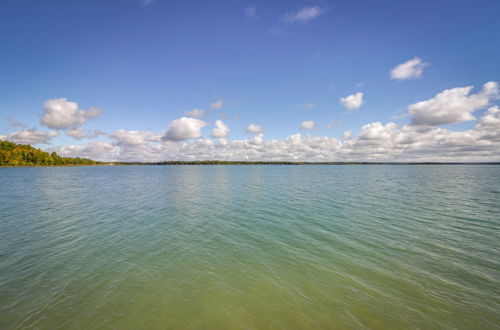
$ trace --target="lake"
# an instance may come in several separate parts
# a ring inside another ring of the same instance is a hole
[[[260,166],[133,166],[0,168],[0,329],[75,329],[350,329],[399,329],[498,329],[500,322],[500,165],[416,165]]]

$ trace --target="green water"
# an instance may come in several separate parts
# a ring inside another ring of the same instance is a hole
[[[495,329],[500,325],[500,166],[128,166],[124,167],[41,168],[0,168],[0,329],[10,329],[391,329]]]

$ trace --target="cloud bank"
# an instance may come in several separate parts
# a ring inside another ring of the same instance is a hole
[[[332,137],[316,137],[294,134],[282,141],[276,140],[265,141],[262,132],[249,139],[229,141],[225,139],[215,140],[199,138],[191,142],[162,139],[155,143],[156,137],[143,138],[151,132],[127,132],[133,137],[129,139],[117,134],[112,134],[113,142],[94,142],[81,146],[65,146],[51,149],[65,156],[73,156],[87,157],[99,160],[155,161],[170,160],[271,160],[310,161],[479,161],[500,161],[500,108],[493,106],[486,111],[473,128],[458,132],[434,126],[397,125],[393,122],[386,123],[376,122],[363,125],[360,132],[355,138],[350,130],[343,131],[342,141]]]
[[[107,134],[98,130],[87,132],[81,127],[87,119],[97,116],[101,111],[79,109],[77,104],[66,99],[53,99],[45,102],[42,121],[45,125],[66,130],[66,134],[76,139],[106,135],[105,141],[93,141],[87,144],[50,147],[48,151],[56,151],[64,156],[83,157],[106,161],[147,161],[211,159],[228,160],[353,161],[500,161],[500,108],[492,103],[500,97],[498,82],[487,82],[475,94],[473,86],[457,87],[444,90],[429,99],[408,105],[409,123],[400,125],[393,122],[384,123],[377,121],[365,124],[356,133],[350,130],[344,130],[339,137],[310,136],[319,127],[317,121],[307,120],[302,122],[299,128],[310,131],[305,137],[299,133],[292,134],[283,140],[266,140],[261,126],[251,123],[246,128],[246,132],[254,135],[246,139],[238,140],[227,140],[232,129],[224,122],[218,119],[213,123],[210,138],[203,137],[202,129],[212,124],[194,117],[182,117],[171,121],[164,131],[158,132],[147,130],[129,130],[119,129]],[[20,129],[9,134],[0,135],[0,138],[23,144],[47,144],[60,134],[57,130]],[[341,99],[348,109],[359,108],[363,103],[363,93],[356,93]],[[476,121],[467,128],[457,131],[441,126],[471,121]],[[339,126],[339,122],[334,121],[330,123],[318,123],[327,127]]]

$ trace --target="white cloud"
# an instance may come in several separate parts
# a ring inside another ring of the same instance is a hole
[[[344,130],[342,134],[342,138],[343,140],[347,140],[351,138],[352,136],[352,131],[348,130]]]
[[[3,138],[9,141],[21,144],[47,144],[54,137],[60,135],[54,131],[44,131],[33,128],[32,129],[28,129],[14,132],[6,136],[4,134]]]
[[[74,139],[79,140],[83,139],[87,137],[87,135],[84,130],[83,127],[80,127],[76,129],[68,129],[66,132],[67,135],[74,138]]]
[[[396,120],[408,117],[409,115],[409,113],[407,112],[403,113],[399,113],[392,116],[389,118]]]
[[[362,143],[365,145],[374,145],[372,144],[378,145],[382,141],[390,141],[392,136],[395,132],[397,125],[391,122],[385,125],[379,122],[375,122],[362,126],[362,132],[358,138],[358,142]]]
[[[204,109],[199,108],[195,108],[185,113],[187,115],[193,117],[202,117],[204,114]]]
[[[246,131],[248,133],[256,134],[259,133],[263,133],[263,128],[259,125],[253,124],[251,124],[247,126]]]
[[[423,62],[418,56],[414,58],[409,60],[397,66],[391,70],[390,75],[392,79],[402,80],[419,78],[422,75],[424,68],[428,66],[428,63]]]
[[[157,161],[168,160],[204,160],[209,159],[232,160],[274,160],[307,161],[453,161],[500,161],[500,109],[495,106],[489,108],[479,120],[474,128],[458,132],[431,126],[398,125],[392,122],[387,123],[375,122],[363,125],[360,135],[353,137],[351,131],[344,131],[343,142],[331,137],[303,137],[299,134],[294,134],[283,140],[265,141],[263,134],[257,134],[250,139],[229,141],[224,138],[218,140],[200,139],[192,141],[165,141],[141,144],[111,144],[106,142],[94,143],[83,146],[70,146],[58,149],[62,155],[86,157],[98,160]]]
[[[301,133],[297,133],[290,136],[286,139],[286,143],[287,142],[293,145],[298,145],[302,143]]]
[[[326,128],[332,128],[337,127],[341,125],[341,122],[340,122],[336,120],[332,120],[331,122],[326,125]]]
[[[215,138],[225,138],[229,135],[230,131],[229,127],[222,121],[220,120],[216,120],[215,124],[215,128],[212,131],[212,137]]]
[[[484,141],[490,141],[498,143],[498,148],[500,151],[500,109],[497,105],[489,108],[483,116],[475,126],[475,131],[480,132],[480,139]]]
[[[166,131],[162,137],[163,140],[174,141],[179,141],[191,139],[197,139],[202,138],[201,128],[207,126],[207,123],[203,121],[198,119],[185,117],[180,118],[172,121]]]
[[[316,130],[316,123],[314,121],[310,120],[308,121],[303,121],[301,124],[301,128],[305,130]]]
[[[262,127],[251,123],[245,131],[255,134],[247,139],[230,141],[226,138],[230,129],[221,121],[216,121],[212,136],[219,140],[203,139],[201,130],[208,124],[198,118],[184,117],[172,121],[165,132],[157,133],[149,131],[119,130],[107,135],[112,142],[96,141],[83,145],[74,145],[49,149],[57,152],[64,156],[83,157],[99,160],[146,161],[214,159],[229,160],[342,161],[457,161],[500,161],[500,107],[490,104],[500,95],[498,83],[488,81],[478,93],[472,94],[472,87],[462,87],[445,90],[429,100],[413,104],[408,107],[411,123],[404,125],[393,123],[372,122],[362,126],[360,132],[356,137],[349,129],[342,132],[342,139],[295,134],[283,140],[265,140]],[[50,139],[58,135],[58,131],[44,131],[33,128],[29,130],[21,130],[10,134],[2,133],[0,138],[23,144],[37,144],[48,143]],[[474,119],[474,111],[488,108],[476,121],[471,128],[460,131],[452,131],[437,126]],[[104,133],[97,131],[85,133],[80,123],[74,127],[66,127],[67,134],[78,139]],[[305,121],[302,126],[305,129],[314,129],[316,125],[314,121]],[[74,112],[77,118],[81,118],[77,105]]]
[[[325,10],[318,6],[314,6],[310,7],[306,7],[296,11],[289,11],[281,16],[281,20],[285,23],[290,23],[288,24],[299,22],[306,22],[318,17],[319,16],[324,13]]]
[[[251,144],[256,145],[263,145],[264,143],[264,135],[261,133],[255,135],[254,136],[250,141]]]
[[[346,108],[349,110],[353,110],[357,109],[361,107],[363,103],[363,99],[364,95],[361,91],[356,93],[340,99],[340,103]]]
[[[209,105],[210,109],[215,109],[213,110],[221,109],[224,105],[224,104],[223,100],[218,100],[214,102]]]
[[[245,16],[250,19],[253,20],[258,18],[257,14],[257,10],[256,6],[252,6],[247,6],[244,11],[245,12]]]
[[[101,110],[98,108],[91,108],[86,111],[79,109],[77,103],[69,101],[65,98],[49,99],[44,104],[44,113],[41,119],[41,124],[53,129],[73,129],[84,124],[88,119],[93,118],[101,114]]]
[[[85,131],[83,127],[78,127],[80,128],[72,129],[67,129],[66,132],[67,135],[77,140],[87,139],[91,139],[96,138],[100,135],[105,135],[107,134],[100,130],[95,130],[92,132],[85,132]]]
[[[161,138],[161,134],[156,134],[150,131],[126,130],[120,129],[108,135],[112,138],[116,140],[116,145],[120,145],[135,146],[149,143],[150,142],[160,142]]]
[[[498,106],[494,106],[489,108],[480,120],[477,126],[475,127],[486,128],[496,128],[500,129],[500,109]]]
[[[105,161],[113,161],[124,160],[119,156],[120,148],[111,144],[111,143],[103,141],[94,141],[84,145],[73,145],[62,147],[49,148],[49,152],[56,151],[60,156],[67,157],[76,157],[89,158],[94,160]]]
[[[409,112],[412,117],[411,124],[416,125],[431,125],[433,126],[451,124],[460,122],[476,120],[472,113],[477,110],[486,107],[492,99],[498,97],[499,93],[498,83],[494,82],[489,82],[483,85],[483,89],[477,93],[469,95],[474,87],[472,86],[454,88],[445,90],[431,99],[413,104],[408,107]]]

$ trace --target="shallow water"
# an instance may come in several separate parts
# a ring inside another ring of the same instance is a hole
[[[274,329],[349,328],[494,329],[500,325],[500,166],[394,166],[160,166],[0,168],[0,328],[85,329],[107,328],[124,329]]]

